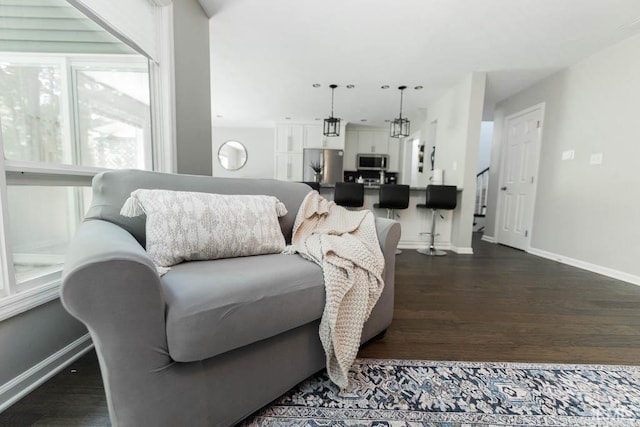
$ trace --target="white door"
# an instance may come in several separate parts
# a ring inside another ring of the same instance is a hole
[[[524,250],[528,249],[534,204],[535,188],[537,181],[538,160],[542,125],[542,108],[537,108],[523,113],[515,115],[507,119],[507,135],[503,153],[502,178],[499,190],[499,206],[497,242],[502,244]]]

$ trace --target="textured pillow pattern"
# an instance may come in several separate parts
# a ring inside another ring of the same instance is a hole
[[[285,246],[285,240],[277,218],[286,214],[287,210],[279,200],[272,196],[240,195],[224,195],[207,193],[140,189],[133,192],[121,210],[123,216],[135,216],[146,213],[146,249],[154,263],[161,267],[168,267],[184,261],[205,260],[283,252]]]

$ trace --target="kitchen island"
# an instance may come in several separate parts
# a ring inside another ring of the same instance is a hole
[[[416,205],[425,202],[426,187],[410,187],[410,193],[409,208],[402,210],[396,210],[396,219],[401,223],[402,233],[398,248],[403,249],[419,249],[428,247],[428,236],[419,234],[429,231],[432,217],[430,209],[416,208]],[[435,242],[438,249],[449,250],[451,245],[452,211],[440,211],[444,219],[437,217]],[[373,205],[379,201],[379,185],[365,185],[364,204],[363,209],[370,209],[375,216],[386,217],[387,209],[374,209]],[[320,194],[328,200],[333,200],[334,185],[321,184]],[[462,192],[459,187],[458,192]]]

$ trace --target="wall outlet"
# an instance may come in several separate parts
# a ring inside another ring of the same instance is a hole
[[[562,160],[573,160],[575,157],[575,150],[567,150],[562,153]]]
[[[593,165],[598,165],[602,164],[603,160],[603,153],[595,153],[590,155],[590,164]]]

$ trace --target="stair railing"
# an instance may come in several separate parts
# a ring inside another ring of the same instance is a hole
[[[489,172],[490,168],[488,167],[483,170],[477,174],[476,179],[476,196],[475,203],[474,216],[479,217],[484,217],[486,214],[487,200],[488,194]]]

